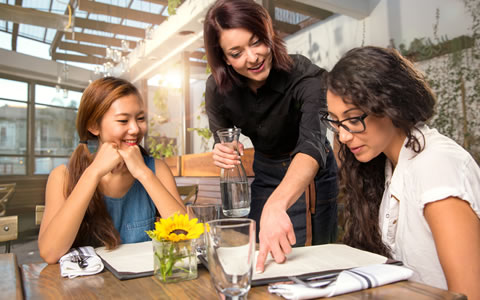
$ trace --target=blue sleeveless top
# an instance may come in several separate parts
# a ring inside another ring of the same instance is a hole
[[[145,189],[139,181],[135,180],[128,192],[122,198],[112,198],[104,195],[104,199],[107,210],[113,220],[114,226],[120,234],[122,244],[149,241],[150,237],[144,231],[154,229],[154,225],[156,212],[156,208],[151,198]],[[144,156],[145,164],[155,173],[155,158],[148,156]]]

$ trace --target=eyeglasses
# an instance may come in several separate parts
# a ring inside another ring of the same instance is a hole
[[[341,121],[330,119],[328,113],[325,113],[321,119],[327,126],[330,129],[335,133],[339,133],[339,128],[340,126],[350,133],[359,133],[364,132],[366,128],[364,120],[369,114],[365,113],[361,116],[348,118]]]

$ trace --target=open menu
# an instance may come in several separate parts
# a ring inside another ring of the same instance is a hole
[[[151,241],[146,241],[146,242],[127,244],[123,244],[113,250],[108,250],[103,247],[96,248],[95,250],[98,256],[100,256],[103,261],[106,268],[115,275],[118,279],[123,280],[154,275],[153,274],[153,246]]]
[[[328,244],[324,245],[293,248],[291,253],[287,255],[287,259],[285,263],[277,265],[271,257],[267,259],[264,273],[258,274],[254,272],[252,276],[252,286],[261,285],[273,282],[284,281],[290,276],[306,277],[308,276],[332,273],[351,268],[380,263],[389,263],[386,257],[369,252],[360,250],[341,244]],[[115,276],[121,280],[153,275],[153,249],[151,241],[147,242],[121,245],[116,250],[107,250],[103,247],[95,249],[97,253],[102,259],[105,265]],[[207,261],[203,258],[200,260],[208,267]]]

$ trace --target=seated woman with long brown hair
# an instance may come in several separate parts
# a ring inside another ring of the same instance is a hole
[[[411,64],[395,50],[375,47],[365,47],[349,50],[327,76],[327,96],[328,112],[323,119],[335,133],[340,143],[339,156],[341,163],[340,175],[345,197],[346,221],[345,243],[354,247],[378,253],[401,261],[415,272],[412,280],[466,294],[469,299],[480,299],[480,174],[480,168],[470,154],[452,140],[424,124],[434,113],[435,97],[423,76]]]
[[[50,173],[46,189],[46,205],[38,240],[41,257],[48,263],[56,263],[72,246],[105,246],[112,249],[123,243],[134,243],[150,240],[145,231],[153,229],[157,210],[161,217],[166,218],[176,212],[185,213],[185,209],[176,188],[175,180],[166,164],[149,156],[140,144],[147,130],[145,106],[137,89],[130,83],[122,79],[111,77],[105,77],[90,84],[83,93],[78,112],[76,124],[80,142],[70,158],[68,165],[60,165]],[[98,144],[96,152],[90,153],[86,143]]]

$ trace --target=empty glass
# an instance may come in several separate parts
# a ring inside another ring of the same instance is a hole
[[[190,219],[197,218],[199,223],[204,223],[221,218],[221,208],[219,204],[192,204],[187,206],[187,212]],[[195,246],[197,253],[197,255],[201,255],[206,256],[206,234],[202,234],[196,241]]]
[[[255,221],[250,219],[240,218],[232,218],[209,221],[210,230],[207,234],[207,252],[209,271],[214,285],[221,298],[228,299],[245,299],[251,286],[252,273],[255,254]]]
[[[228,217],[240,217],[247,216],[250,211],[250,203],[249,188],[245,169],[241,163],[231,168],[225,169],[221,168],[220,180],[220,184],[222,203],[223,214]],[[221,129],[216,132],[222,144],[227,146],[234,150],[238,153],[238,142],[241,131],[241,128],[228,128],[224,129]]]

